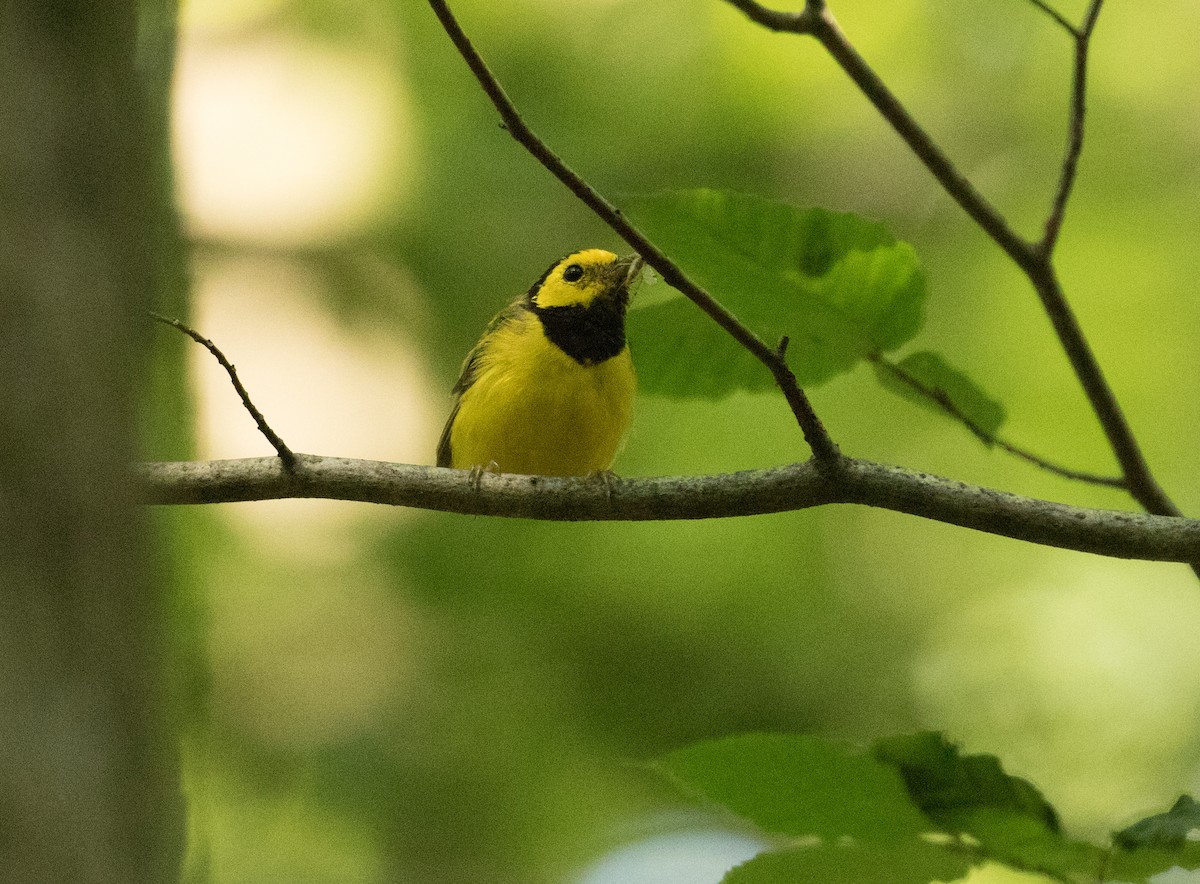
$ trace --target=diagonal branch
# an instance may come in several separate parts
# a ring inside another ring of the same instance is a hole
[[[771,10],[752,0],[726,0],[758,23],[772,30],[813,36],[828,52],[948,193],[980,227],[1023,268],[1032,257],[1030,245],[1010,227],[1007,221],[961,172],[851,44],[824,3],[810,0],[803,12],[788,14]]]
[[[298,454],[294,470],[285,470],[276,458],[143,464],[137,468],[144,500],[151,504],[176,505],[287,498],[322,498],[415,507],[457,513],[563,521],[700,519],[792,511],[835,503],[859,504],[888,509],[1024,541],[1115,557],[1178,562],[1200,559],[1200,520],[1075,507],[1006,493],[899,468],[844,457],[834,474],[814,462],[714,476],[619,479],[608,486],[585,477],[563,478],[484,473],[477,487],[462,480],[461,470]]]
[[[548,170],[624,240],[671,285],[687,297],[770,370],[802,430],[815,458],[826,465],[835,465],[841,454],[813,409],[782,354],[764,342],[707,292],[688,278],[677,265],[630,223],[618,209],[565,164],[527,125],[457,21],[444,0],[429,0],[430,5],[457,49],[499,113],[508,132]]]
[[[206,348],[217,360],[227,373],[244,406],[254,420],[259,430],[276,450],[285,470],[293,470],[296,460],[296,455],[269,425],[263,415],[253,403],[247,391],[241,382],[233,365],[212,341],[178,320],[150,311],[152,319],[175,328]]]

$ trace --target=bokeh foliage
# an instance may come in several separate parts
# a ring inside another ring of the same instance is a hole
[[[922,732],[880,739],[867,750],[812,736],[754,734],[708,741],[668,754],[660,763],[660,770],[685,792],[753,821],[762,830],[792,837],[731,871],[724,880],[730,884],[777,884],[784,881],[862,882],[951,880],[965,876],[971,866],[989,861],[1058,881],[1121,881],[1143,884],[1174,867],[1200,868],[1200,850],[1183,835],[1196,826],[1195,801],[1184,795],[1171,810],[1129,828],[1103,847],[1064,837],[1055,810],[1030,782],[1006,773],[995,755],[964,755],[940,734]]]

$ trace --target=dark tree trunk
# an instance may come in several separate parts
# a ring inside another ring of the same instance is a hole
[[[65,2],[60,0],[0,0],[0,436],[0,881],[167,883],[178,876],[182,812],[174,742],[165,724],[159,589],[145,523],[128,477],[137,453],[137,406],[146,346],[144,314],[163,282],[160,223],[170,209],[162,182],[161,121],[152,120],[136,63],[138,2]]]

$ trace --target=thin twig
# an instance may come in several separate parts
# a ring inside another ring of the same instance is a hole
[[[728,0],[729,3],[739,9],[755,22],[773,31],[794,33],[798,34],[811,33],[817,17],[824,8],[824,2],[808,2],[804,10],[797,12],[787,12],[770,9],[752,0]]]
[[[502,118],[506,130],[548,170],[624,240],[673,287],[685,295],[770,370],[794,415],[815,458],[826,466],[836,465],[841,454],[816,414],[784,358],[745,326],[710,294],[688,278],[679,267],[627,220],[621,211],[566,165],[527,125],[459,24],[444,0],[429,0],[430,5],[452,41]]]
[[[252,402],[248,393],[238,377],[235,367],[212,341],[180,321],[149,310],[151,317],[159,322],[173,327],[182,332],[206,348],[226,371],[244,406],[254,420],[259,430],[274,448],[286,471],[294,470],[296,462],[296,455],[269,425],[263,415]]]
[[[1071,104],[1068,127],[1068,142],[1052,207],[1044,226],[1044,235],[1037,247],[1042,254],[1047,256],[1051,254],[1057,241],[1065,215],[1067,202],[1073,189],[1084,141],[1086,106],[1086,82],[1090,41],[1104,0],[1092,0],[1082,26],[1078,28],[1070,27],[1075,45]]]
[[[986,445],[993,445],[1044,470],[1072,480],[1121,489],[1127,489],[1125,480],[1121,477],[1106,476],[1062,466],[989,432],[961,410],[955,402],[941,389],[928,386],[901,366],[877,354],[869,357],[873,363],[886,370],[911,389],[935,404],[949,416],[965,426],[970,432]]]
[[[1031,3],[1062,27],[1073,37],[1077,38],[1079,34],[1079,29],[1064,16],[1044,0],[1030,0]]]
[[[840,470],[832,475],[814,460],[775,468],[709,476],[622,478],[608,488],[585,477],[564,478],[483,473],[477,486],[464,481],[462,470],[298,454],[297,470],[284,471],[275,457],[222,461],[141,464],[136,470],[148,503],[174,505],[289,498],[323,498],[422,508],[456,513],[562,521],[704,519],[792,511],[835,503],[868,505],[1029,542],[1109,556],[1159,561],[1188,561],[1200,558],[1200,520],[1070,506],[989,489],[910,470],[843,457]]]

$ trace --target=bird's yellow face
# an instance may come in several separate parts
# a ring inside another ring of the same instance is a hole
[[[566,307],[589,307],[598,298],[606,297],[618,299],[622,309],[628,300],[630,287],[642,265],[641,259],[636,256],[622,259],[612,252],[600,249],[588,249],[571,254],[550,268],[544,277],[531,288],[530,297],[536,307],[543,308]]]

